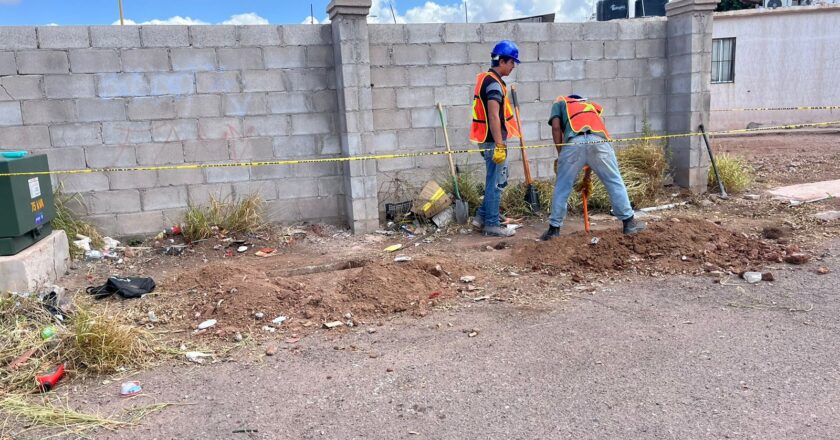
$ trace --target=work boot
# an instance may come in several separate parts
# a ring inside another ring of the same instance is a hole
[[[631,217],[623,221],[623,233],[626,235],[631,235],[642,231],[646,229],[646,224],[640,221],[636,221],[634,217]]]
[[[560,236],[560,228],[558,227],[552,226],[550,225],[548,230],[541,236],[540,240],[545,241],[549,241],[556,237]]]
[[[483,230],[485,236],[510,237],[514,235],[516,231],[505,226],[485,226]]]
[[[471,222],[472,228],[480,232],[484,227],[484,222],[483,218],[478,216],[474,216]]]

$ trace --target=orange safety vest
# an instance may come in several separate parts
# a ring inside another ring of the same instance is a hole
[[[601,105],[581,99],[577,99],[566,96],[559,96],[555,102],[565,102],[567,115],[571,130],[575,133],[579,134],[587,131],[595,133],[602,133],[607,140],[611,139],[601,116],[603,109]]]
[[[488,71],[477,75],[472,110],[472,122],[470,134],[470,140],[475,143],[484,143],[488,137],[489,130],[487,110],[485,107],[485,100],[482,99],[481,93],[483,84],[488,77],[499,83],[502,89],[503,96],[504,118],[505,127],[509,138],[516,138],[521,136],[514,117],[513,108],[508,98],[506,87],[499,77],[493,72]],[[495,140],[499,142],[502,140]]]

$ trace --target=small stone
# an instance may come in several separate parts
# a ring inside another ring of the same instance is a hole
[[[812,215],[816,218],[827,222],[829,221],[840,220],[840,211],[834,210],[832,211],[825,211]]]
[[[679,223],[680,221],[680,219],[675,217],[671,217],[673,218],[670,218],[670,221],[674,223]]]
[[[742,278],[746,281],[751,284],[759,283],[762,279],[762,274],[759,272],[747,272],[743,273]]]
[[[234,341],[237,342],[241,342],[243,339],[242,333],[238,332],[234,335]]]
[[[229,291],[230,294],[236,294],[238,291],[238,289],[236,288],[231,288]]]
[[[775,280],[774,275],[770,272],[764,272],[766,273],[762,273],[761,278],[762,282],[763,281],[771,282]]]
[[[469,276],[462,276],[460,279],[461,282],[466,283],[471,283],[475,281],[476,278],[477,277],[468,275]]]
[[[386,372],[388,372],[389,373],[395,371],[391,368],[386,368]]]
[[[277,345],[273,344],[271,344],[266,347],[265,352],[266,356],[273,356],[277,353],[278,349]]]
[[[264,326],[263,325],[262,330],[267,332],[272,333],[276,332],[276,330],[274,327],[268,326]]]
[[[237,248],[237,252],[242,253],[246,252],[248,249],[248,247],[243,245],[244,246],[240,246]]]
[[[272,320],[272,323],[275,325],[280,325],[288,319],[286,316],[279,316]]]
[[[198,325],[198,330],[202,330],[215,326],[218,320],[212,319],[204,321]]]
[[[821,266],[816,270],[817,274],[824,275],[830,273],[829,267]]]
[[[802,253],[792,253],[784,258],[784,261],[790,264],[799,265],[806,263],[810,260],[810,256],[806,254]]]
[[[368,328],[367,331],[369,334],[373,334],[377,332],[377,329],[375,328]]]
[[[473,331],[468,334],[468,337],[472,338],[473,337],[477,336],[478,333]]]
[[[345,314],[344,317],[349,320],[350,319],[352,319],[352,313],[349,312]]]
[[[756,194],[746,194],[742,197],[746,200],[758,200],[760,199],[760,195]]]
[[[344,323],[340,321],[330,321],[332,322],[327,322],[323,324],[324,327],[328,329],[333,329],[344,325]]]
[[[263,319],[265,315],[264,314],[263,312],[256,312],[254,315],[257,320],[259,320]]]
[[[159,320],[159,318],[158,318],[153,310],[149,310],[151,311],[148,311],[148,316],[149,322],[153,323],[157,323]]]
[[[778,239],[784,236],[784,231],[777,227],[765,227],[762,231],[762,236],[767,239]]]
[[[441,277],[444,273],[442,268],[440,264],[436,265],[435,266],[435,267],[429,270],[430,274],[437,277]]]

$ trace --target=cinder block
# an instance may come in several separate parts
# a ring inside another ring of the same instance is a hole
[[[639,78],[648,76],[648,61],[645,59],[633,59],[629,60],[619,60],[617,65],[618,69],[618,77],[625,78]]]
[[[283,40],[287,45],[325,45],[332,44],[332,38],[331,25],[315,25],[308,24],[304,25],[285,25],[278,28],[278,32],[281,32]]]
[[[163,143],[140,144],[135,146],[137,161],[138,165],[153,165],[176,164],[180,164],[184,162],[184,154],[181,142],[167,142]]]
[[[93,47],[116,48],[141,47],[140,35],[138,26],[90,26],[90,31],[91,43]]]
[[[618,79],[613,79],[604,81],[603,86],[603,92],[602,96],[608,97],[635,96],[635,80],[631,78],[620,78]]]
[[[221,99],[219,95],[188,95],[186,96],[180,96],[175,98],[175,103],[176,115],[181,118],[217,117],[221,115],[220,106]]]
[[[239,37],[239,42],[240,46],[273,46],[281,44],[280,34],[278,32],[278,27],[273,25],[248,25],[246,26],[237,26]]]
[[[156,142],[170,142],[188,140],[193,140],[198,138],[197,120],[191,119],[179,119],[173,120],[167,119],[166,120],[152,121],[151,126],[152,139]]]
[[[289,134],[290,124],[288,115],[269,115],[267,116],[246,116],[244,119],[244,132],[246,136],[281,136]]]
[[[407,31],[407,42],[410,44],[437,43],[442,43],[444,36],[444,25],[436,23],[415,23],[406,27]]]
[[[191,42],[193,47],[231,47],[237,45],[237,27],[232,25],[216,25],[208,26],[201,25],[197,26],[190,26],[189,31],[191,35]]]
[[[311,93],[308,94],[309,100],[310,111],[317,112],[328,112],[333,113],[337,111],[338,107],[338,98],[336,92],[333,90],[324,90]],[[362,108],[370,108],[370,104]],[[364,98],[360,98],[361,101]]]
[[[585,79],[581,80],[576,80],[572,81],[572,93],[591,98],[605,96],[609,96],[604,93],[603,80],[589,79]]]
[[[624,41],[629,40],[640,40],[645,38],[644,25],[646,21],[640,20],[621,20],[618,22],[619,30],[619,39]]]
[[[436,127],[440,126],[440,121],[437,109],[433,108],[417,108],[411,110],[411,126],[415,128],[432,127]]]
[[[267,108],[266,93],[240,93],[238,94],[226,94],[222,96],[223,112],[225,116],[233,116],[256,115],[266,114]]]
[[[88,33],[88,27],[84,26],[42,26],[37,28],[39,47],[43,49],[81,48],[90,47],[90,41]]]
[[[396,145],[401,149],[421,149],[432,146],[435,141],[435,128],[412,128],[414,129],[397,130],[397,140]]]
[[[141,38],[143,47],[185,47],[190,45],[189,40],[188,27],[179,25],[149,25],[140,27]]]
[[[168,119],[175,118],[174,100],[170,97],[141,97],[132,99],[128,102],[127,111],[127,115],[130,120],[139,120]]]
[[[120,97],[145,96],[150,93],[150,88],[147,79],[141,73],[124,73],[110,74],[106,73],[97,75],[97,92],[100,97]]]
[[[340,175],[342,172],[342,165],[333,161],[332,163],[319,163],[299,164],[292,167],[295,177],[316,177]],[[372,175],[375,169],[371,162],[367,162],[353,161],[358,166],[363,167],[369,164],[371,168],[370,170]]]
[[[301,135],[299,136],[292,136],[274,137],[272,141],[274,152],[274,157],[282,158],[297,157],[313,157],[319,155],[320,145],[319,136],[313,135]]]
[[[238,182],[233,184],[233,191],[236,197],[243,198],[254,195],[258,196],[267,201],[276,200],[278,196],[278,190],[275,181],[270,180],[268,181],[256,181]]]
[[[21,26],[4,26],[0,28],[0,50],[15,50],[35,48],[38,47],[35,27]]]
[[[271,69],[298,68],[306,67],[307,63],[306,47],[302,46],[282,46],[278,47],[267,47],[263,49],[265,67]]]
[[[274,149],[272,139],[268,137],[251,137],[253,138],[237,139],[229,141],[229,149],[230,159],[236,161],[242,161],[268,159],[274,158]]]
[[[476,75],[487,70],[486,66],[475,64],[470,64],[466,65],[446,66],[446,85],[464,85],[474,87]],[[442,85],[440,81],[438,81],[438,85]]]
[[[99,99],[93,98],[91,99],[80,99],[76,101],[78,116],[78,120],[84,122],[126,120],[125,105],[125,99]]]
[[[92,75],[78,74],[73,75],[46,75],[44,78],[46,94],[47,98],[83,98],[96,96],[93,77]]]
[[[488,68],[490,67],[491,61],[491,52],[496,43],[471,43],[468,45],[469,57],[469,63],[480,63]]]
[[[13,75],[17,74],[17,65],[15,59],[14,52],[0,52],[0,75]]]
[[[604,42],[600,41],[572,41],[572,59],[577,60],[596,60],[604,58]]]
[[[539,42],[550,41],[552,37],[551,34],[551,25],[546,23],[518,23],[516,27],[516,42]]]
[[[242,79],[243,91],[248,92],[257,92],[280,91],[286,90],[286,79],[283,71],[277,70],[257,70],[253,71],[246,71],[242,72]]]
[[[447,106],[464,105],[471,104],[473,97],[473,91],[466,87],[460,86],[445,86],[443,87],[435,87],[434,89],[433,105],[436,103],[440,103]]]
[[[204,176],[204,172],[200,169],[180,169],[176,170],[161,170],[157,171],[157,186],[190,185],[205,183]]]
[[[164,227],[162,211],[150,211],[148,212],[143,212],[120,214],[116,214],[116,230],[115,235],[124,237],[126,236],[148,234],[160,231]]]
[[[103,143],[99,124],[95,123],[90,123],[86,124],[50,125],[50,130],[53,146],[59,147],[100,145]]]
[[[402,108],[429,107],[434,107],[435,103],[435,96],[434,89],[430,88],[401,88],[396,90],[397,107]]]
[[[392,53],[393,51],[391,46],[370,46],[370,64],[373,66],[386,66],[392,64]]]
[[[667,64],[667,60],[663,58],[657,59],[649,59],[648,66],[648,74],[653,78],[664,78],[668,73]]]
[[[205,140],[183,141],[184,158],[186,162],[207,162],[229,160],[228,145],[228,140],[220,139],[218,140]]]
[[[480,37],[479,33],[480,29],[480,24],[454,23],[446,23],[444,26],[444,41],[448,43],[463,43],[476,42],[480,41]]]
[[[644,23],[644,28],[645,38],[652,39],[663,39],[667,37],[667,20],[657,19],[659,20],[652,20],[646,19]]]
[[[485,23],[481,25],[481,29],[480,31],[482,42],[495,43],[503,39],[516,40],[516,27],[515,23]]]
[[[611,21],[602,22],[596,21],[586,22],[581,25],[581,34],[585,40],[609,41],[616,40],[618,36],[618,26],[617,22]]]
[[[69,64],[66,52],[53,50],[39,50],[35,51],[21,51],[17,53],[17,58],[18,72],[21,74],[36,74],[59,73],[69,73]]]
[[[635,53],[636,41],[607,41],[605,44],[605,57],[608,59],[631,59],[635,58]]]
[[[221,48],[216,50],[220,70],[236,70],[259,69],[263,69],[264,67],[262,52],[260,48]]]
[[[529,63],[522,63],[513,73],[513,79],[520,82],[539,81],[545,81],[553,79],[553,65],[549,62],[531,62]]]
[[[330,69],[294,69],[285,71],[287,79],[285,83],[289,86],[289,90],[309,91],[330,90],[335,89],[336,76],[334,71]],[[362,84],[367,84],[369,79],[360,78],[358,81]],[[345,66],[345,69],[356,67],[354,66]],[[346,76],[345,78],[345,84],[349,84]]]
[[[395,89],[391,88],[376,88],[371,90],[372,98],[372,109],[376,110],[379,109],[390,109],[396,107]]]
[[[137,165],[135,150],[133,146],[127,146],[108,145],[104,146],[90,146],[85,149],[85,156],[88,167],[95,168],[122,167],[128,167]]]
[[[539,53],[538,58],[542,61],[566,61],[571,59],[571,42],[543,42],[539,44]]]
[[[170,70],[170,66],[169,57],[167,49],[125,49],[121,50],[122,68],[123,72],[165,72]]]
[[[188,197],[186,186],[169,186],[161,188],[153,188],[145,189],[140,191],[142,207],[144,211],[162,210],[163,209],[183,207],[187,206]]]
[[[333,132],[334,127],[332,115],[323,113],[311,113],[307,114],[295,114],[291,116],[292,129],[292,133],[296,135],[315,134],[324,134]]]
[[[369,31],[369,40],[371,45],[382,44],[400,44],[406,42],[406,25],[398,24],[376,24],[368,26]]]
[[[109,49],[77,49],[69,51],[70,70],[74,73],[96,73],[119,72],[121,69],[120,59],[116,51]]]
[[[617,62],[614,60],[603,60],[599,61],[585,61],[585,70],[586,78],[615,78],[617,74]]]
[[[22,125],[23,121],[20,102],[16,101],[10,101],[8,102],[0,102],[0,126]],[[34,101],[26,101],[30,103]]]
[[[11,148],[31,149],[44,148],[51,148],[50,134],[47,126],[21,126],[18,123],[17,126],[0,127],[0,145]]]
[[[311,178],[301,178],[299,179],[289,179],[288,183],[284,182],[279,184],[278,199],[282,200],[297,199],[312,197],[317,197],[319,189],[317,181]]]
[[[392,110],[374,110],[373,113],[374,127],[378,130],[388,130],[408,128],[411,126],[410,119],[410,112],[405,110],[400,110],[396,111]]]
[[[213,198],[220,200],[230,199],[233,194],[233,187],[229,184],[221,183],[223,184],[192,185],[188,186],[188,197],[190,206],[197,206],[206,205]]]
[[[232,166],[230,167],[208,168],[203,170],[205,174],[205,178],[208,183],[239,182],[250,180],[250,175],[249,168],[242,166]]]
[[[340,154],[342,150],[340,137],[336,134],[319,135],[320,139],[320,155],[336,155]],[[275,151],[276,153],[277,144],[275,141]]]
[[[431,48],[430,64],[445,65],[452,64],[469,63],[468,46],[465,44],[456,44],[448,43],[446,44],[432,45]]]
[[[238,118],[199,118],[198,135],[199,139],[235,139],[243,136],[242,125],[242,120]]]
[[[230,71],[228,72],[200,72],[196,73],[196,84],[198,93],[235,93],[240,92],[239,77],[239,72]]]
[[[429,53],[430,49],[428,45],[404,45],[395,47],[393,55],[395,65],[419,65],[424,66],[429,64]]]
[[[381,68],[371,68],[371,75],[372,87],[404,87],[407,82],[407,69],[403,67],[385,67]]]
[[[86,168],[85,156],[84,149],[80,147],[67,147],[65,148],[53,148],[38,150],[31,150],[31,154],[47,154],[50,167],[51,170],[73,170]]]
[[[148,75],[150,83],[150,95],[180,95],[195,94],[195,89],[194,74],[189,72],[181,73],[153,73]]]
[[[635,116],[605,116],[604,119],[606,125],[611,133],[620,134],[631,134],[635,132]]]
[[[278,92],[268,94],[267,104],[269,113],[276,114],[305,113],[309,111],[325,111],[315,109],[311,102],[311,98],[306,92]],[[338,107],[333,105],[332,109],[333,111]],[[334,104],[335,98],[332,99]],[[335,97],[335,93],[331,94]]]
[[[147,121],[140,121],[136,122],[128,121],[116,121],[112,122],[102,122],[102,136],[105,144],[131,144],[147,142],[151,141],[150,123]]]
[[[16,75],[12,76],[0,77],[0,85],[3,85],[0,89],[0,101],[13,100],[39,99],[45,96],[41,86],[42,76],[38,75]]]
[[[643,58],[666,58],[666,40],[662,39],[656,39],[654,40],[644,40],[636,41],[636,57]]]
[[[332,46],[324,45],[317,46],[307,46],[305,49],[306,67],[312,68],[323,67],[332,67],[334,64],[334,59],[335,55]]]
[[[23,120],[27,125],[32,124],[39,124],[61,122],[74,122],[76,118],[75,106],[72,100],[46,100],[44,101],[24,101],[22,105],[23,115]]]
[[[265,166],[252,167],[250,175],[252,180],[283,179],[287,179],[294,176],[294,169],[288,165],[269,165]]]
[[[212,71],[216,69],[216,51],[212,49],[178,48],[173,48],[170,52],[172,67],[176,71]]]
[[[63,192],[69,194],[93,191],[107,191],[110,189],[108,177],[103,173],[89,173],[87,174],[79,174],[57,175],[58,180]]]

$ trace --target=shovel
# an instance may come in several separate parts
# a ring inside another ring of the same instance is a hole
[[[466,224],[469,216],[469,207],[467,202],[463,200],[460,193],[457,172],[452,155],[448,134],[446,120],[443,105],[439,103],[437,104],[438,110],[444,133],[446,148],[448,153],[447,156],[449,163],[450,173],[452,177],[455,195],[455,214],[456,222],[461,225]]]
[[[530,168],[524,141],[524,134],[522,130],[519,105],[517,96],[515,86],[511,86],[511,95],[515,111],[515,119],[520,136],[520,143],[524,172],[526,186],[525,201],[532,214],[536,214],[541,210],[539,198],[533,185],[533,180],[531,175]]]

